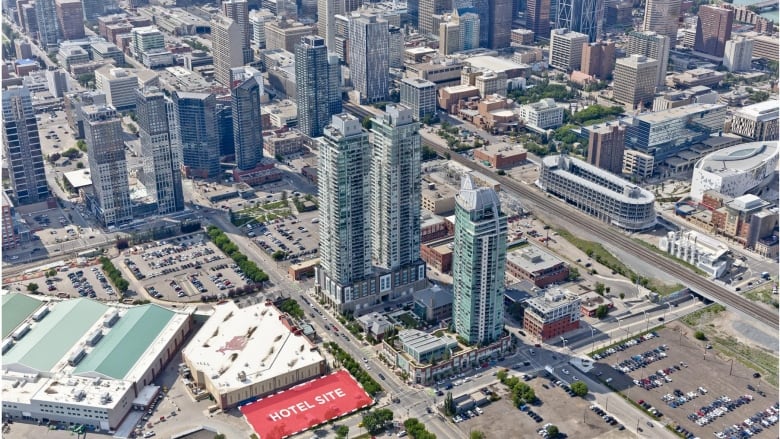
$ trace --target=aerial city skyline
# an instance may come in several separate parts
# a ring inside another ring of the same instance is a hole
[[[114,437],[284,437],[456,439],[650,437],[778,437],[778,297],[780,128],[778,3],[764,1],[602,0],[235,0],[168,2],[137,0],[13,0],[2,4],[2,205],[3,437],[110,435]]]

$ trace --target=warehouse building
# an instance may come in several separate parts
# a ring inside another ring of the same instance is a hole
[[[179,349],[192,324],[191,314],[195,308],[177,312],[152,304],[133,307],[113,307],[85,298],[56,302],[43,302],[36,306],[30,298],[12,294],[3,297],[3,340],[3,414],[12,418],[43,423],[81,424],[92,430],[116,431],[133,408],[137,397],[144,394],[165,365]]]

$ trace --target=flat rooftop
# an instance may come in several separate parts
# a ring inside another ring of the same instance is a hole
[[[240,308],[233,301],[215,307],[214,313],[202,327],[183,351],[184,355],[217,386],[227,391],[245,387],[254,383],[265,381],[292,370],[321,362],[323,358],[316,348],[301,334],[296,336],[281,320],[282,313],[268,302]]]
[[[499,142],[495,143],[492,143],[488,145],[483,145],[478,149],[492,156],[496,155],[501,154],[505,156],[512,156],[526,153],[527,151],[522,147],[503,142]],[[511,110],[507,110],[511,114],[515,114]]]
[[[754,169],[776,157],[778,153],[778,141],[768,141],[766,142],[753,142],[736,145],[718,150],[709,154],[703,158],[697,163],[696,167],[703,170],[723,175],[736,175]],[[769,169],[768,172],[774,171],[774,169]]]
[[[696,103],[692,104],[660,111],[642,114],[636,117],[638,119],[650,123],[657,123],[679,118],[684,118],[696,114],[707,111],[715,110],[727,107],[722,104],[702,104]]]
[[[487,70],[491,70],[495,72],[505,72],[509,70],[513,70],[526,68],[529,66],[516,63],[508,59],[491,56],[484,55],[480,56],[475,56],[467,58],[464,61],[473,67]]]
[[[415,351],[421,355],[431,351],[450,348],[458,345],[457,341],[445,335],[438,337],[419,330],[409,329],[399,331],[398,336],[401,342],[404,347]]]
[[[518,266],[525,271],[531,273],[552,268],[562,263],[562,261],[548,252],[533,245],[531,245],[524,248],[507,253],[506,257],[507,261]]]

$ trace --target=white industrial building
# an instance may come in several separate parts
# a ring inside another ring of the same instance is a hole
[[[519,116],[529,128],[533,128],[537,131],[543,131],[547,129],[552,129],[560,127],[563,123],[564,109],[560,106],[552,99],[546,98],[534,103],[519,106]]]
[[[2,299],[3,335],[2,410],[5,417],[43,423],[81,424],[91,430],[114,432],[128,417],[131,430],[155,394],[149,390],[158,374],[180,347],[191,327],[193,309],[172,311],[154,304],[130,307],[113,307],[85,298],[54,302],[43,302],[23,294],[5,294]],[[137,418],[128,415],[134,408],[139,410]]]
[[[316,346],[304,337],[302,329],[294,326],[289,317],[281,312],[269,302],[239,308],[233,301],[216,306],[213,314],[182,352],[183,360],[191,372],[195,385],[211,394],[221,409],[230,409],[325,374],[326,363]]]
[[[713,152],[701,159],[694,167],[690,195],[693,200],[700,201],[706,191],[713,190],[724,195],[735,198],[752,191],[757,191],[771,182],[778,166],[778,142],[752,142],[737,145]]]
[[[628,230],[642,230],[653,226],[657,218],[654,209],[655,198],[652,193],[613,174],[581,160],[565,155],[543,157],[539,179],[535,183],[542,189],[563,199],[581,210],[602,220]]]
[[[694,231],[687,231],[683,232],[669,232],[666,237],[660,238],[658,247],[675,257],[685,261],[706,272],[709,277],[714,278],[718,278],[725,272],[729,265],[724,256],[729,250],[726,245],[715,239],[705,235],[700,234]]]

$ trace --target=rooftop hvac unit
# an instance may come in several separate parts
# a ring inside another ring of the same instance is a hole
[[[118,311],[114,310],[105,318],[105,319],[103,323],[104,327],[113,327],[113,326],[119,318],[119,316]]]
[[[31,327],[29,323],[26,323],[20,327],[12,334],[12,338],[15,340],[19,340],[25,336],[29,331]]]
[[[86,341],[89,346],[93,347],[101,340],[103,336],[103,332],[101,330],[97,330],[92,334],[88,337],[87,341]]]
[[[14,339],[9,338],[9,339],[4,340],[2,344],[2,354],[4,354],[13,347],[14,343]]]
[[[68,363],[71,366],[75,366],[79,364],[86,354],[85,348],[81,348],[70,357],[69,356]]]
[[[38,321],[42,320],[49,312],[49,308],[48,307],[44,307],[42,308],[32,315],[33,320]]]

